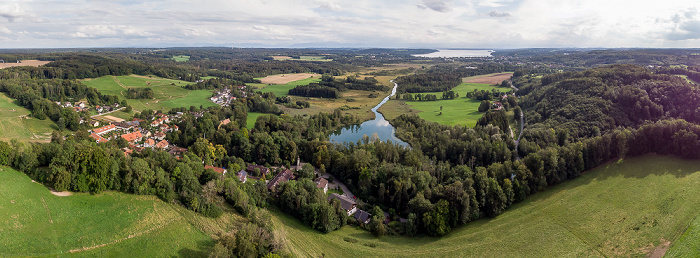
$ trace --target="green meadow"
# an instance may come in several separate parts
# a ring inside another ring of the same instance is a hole
[[[81,81],[88,86],[97,88],[101,93],[111,95],[116,95],[123,99],[127,88],[151,88],[154,92],[154,99],[127,99],[127,102],[132,106],[134,110],[139,111],[147,109],[167,111],[175,107],[181,107],[200,106],[207,107],[217,105],[208,99],[212,92],[208,90],[188,90],[182,87],[193,83],[184,81],[161,78],[154,76],[145,76],[131,75],[127,76],[105,76],[98,78]]]
[[[171,59],[177,62],[185,62],[190,60],[190,56],[184,55],[181,55],[177,56],[173,56]]]
[[[31,117],[25,117],[31,114],[31,112],[25,108],[17,104],[16,101],[10,98],[4,93],[0,93],[0,140],[9,142],[10,140],[14,139],[22,141],[45,141],[50,139],[51,132],[56,129],[55,123],[49,119],[41,120]]]
[[[289,251],[295,256],[347,257],[351,256],[386,257],[518,257],[645,256],[657,250],[663,251],[662,244],[678,239],[698,214],[700,206],[700,161],[683,160],[671,157],[647,155],[604,165],[585,173],[580,177],[531,196],[525,201],[511,207],[498,217],[471,222],[440,238],[421,236],[412,238],[399,236],[375,237],[365,231],[349,226],[327,234],[323,234],[308,228],[292,217],[276,212],[276,218],[287,236]],[[696,219],[692,226],[684,236],[674,243],[668,253],[672,256],[697,257],[700,253],[700,222]]]
[[[462,83],[453,89],[460,97],[449,100],[441,100],[442,92],[420,93],[423,94],[433,94],[437,96],[439,100],[435,101],[406,101],[405,103],[412,109],[419,111],[418,115],[425,120],[436,122],[447,125],[456,125],[458,124],[473,127],[478,119],[482,116],[484,112],[478,112],[478,107],[482,101],[466,98],[467,93],[476,90],[488,90],[495,89],[502,92],[507,92],[511,90],[510,88],[495,87],[486,84]]]
[[[93,195],[80,193],[62,197],[54,195],[44,186],[34,182],[22,173],[6,167],[0,167],[0,218],[0,256],[54,256],[73,255],[94,257],[99,255],[152,257],[157,256],[205,256],[213,244],[212,239],[192,225],[177,207],[163,202],[153,196],[142,196],[112,192]]]
[[[290,89],[294,88],[301,85],[307,85],[311,83],[320,82],[320,78],[308,78],[304,79],[295,81],[284,84],[251,84],[251,86],[258,88],[256,91],[267,92],[271,92],[275,94],[275,96],[279,97],[283,96],[287,96]]]

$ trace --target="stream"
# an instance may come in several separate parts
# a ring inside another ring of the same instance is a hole
[[[375,113],[375,119],[363,122],[361,125],[357,125],[347,126],[330,134],[330,142],[337,143],[344,143],[351,142],[355,143],[366,135],[370,140],[376,138],[382,141],[386,141],[391,140],[392,143],[395,143],[405,147],[410,147],[407,143],[397,138],[395,134],[395,129],[383,115],[379,112],[377,110],[393,96],[396,94],[398,84],[395,83],[390,95],[384,98],[378,105],[370,110]]]

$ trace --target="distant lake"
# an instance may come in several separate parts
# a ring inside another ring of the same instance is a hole
[[[339,143],[351,142],[355,143],[363,138],[365,135],[371,139],[376,136],[379,140],[384,141],[391,140],[391,142],[405,147],[409,147],[409,145],[395,136],[395,128],[384,117],[377,109],[387,102],[390,98],[396,94],[397,84],[395,84],[391,94],[371,110],[375,113],[375,119],[373,120],[367,121],[359,125],[348,126],[334,132],[330,136],[330,142]]]
[[[413,56],[433,58],[440,58],[461,57],[489,57],[494,50],[447,50],[443,49],[433,53],[425,54],[418,54]]]

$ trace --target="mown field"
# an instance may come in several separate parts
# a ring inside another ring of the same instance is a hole
[[[207,90],[188,90],[181,87],[192,83],[190,82],[161,78],[153,76],[145,76],[131,75],[127,76],[105,76],[98,78],[81,81],[88,86],[97,88],[101,93],[111,95],[117,95],[123,100],[128,88],[151,88],[154,92],[154,99],[127,99],[127,102],[132,106],[134,110],[139,111],[147,109],[167,111],[175,107],[186,107],[195,106],[199,108],[200,106],[207,107],[217,105],[208,99],[211,95],[211,91]]]
[[[524,202],[515,205],[498,217],[476,221],[454,230],[442,238],[422,236],[414,238],[395,236],[375,237],[364,231],[347,226],[340,230],[327,234],[321,234],[304,226],[292,217],[277,212],[277,220],[283,226],[289,241],[288,249],[296,256],[316,256],[337,257],[360,256],[387,256],[454,257],[458,256],[491,257],[635,256],[644,256],[653,252],[662,253],[664,243],[678,239],[698,213],[700,206],[700,162],[661,156],[647,155],[605,165],[586,173],[579,178],[559,185],[530,197]],[[697,219],[685,237],[674,243],[668,253],[688,257],[697,257],[700,253],[697,249],[699,230]]]
[[[307,85],[311,83],[319,82],[321,80],[318,78],[309,78],[295,81],[284,84],[253,84],[252,86],[259,88],[255,91],[270,92],[274,93],[278,97],[287,96],[290,89],[291,89],[297,86],[303,85]],[[259,79],[261,78],[256,78]]]
[[[6,167],[0,167],[0,218],[0,256],[54,256],[71,254],[81,256],[131,256],[152,257],[175,256],[199,256],[206,255],[213,244],[212,239],[190,223],[186,212],[172,205],[163,202],[153,196],[142,196],[111,192],[94,195],[80,193],[63,197],[55,196],[44,186],[33,182],[24,174]]]
[[[413,101],[395,100],[393,99],[383,106],[378,110],[389,120],[393,119],[402,114],[417,114],[423,119],[447,125],[454,125],[458,124],[473,127],[484,112],[478,112],[479,101],[472,99],[466,98],[466,93],[475,90],[488,90],[495,89],[502,92],[509,92],[510,88],[495,87],[487,84],[463,83],[452,89],[459,94],[458,98],[447,100],[441,100],[442,92],[424,93],[421,94],[434,94],[438,97],[438,101]]]
[[[15,103],[15,100],[11,99],[4,93],[0,93],[0,140],[8,142],[13,139],[21,141],[46,141],[50,139],[51,132],[55,129],[56,124],[49,119],[41,120],[31,117],[25,118],[32,113],[25,108]]]

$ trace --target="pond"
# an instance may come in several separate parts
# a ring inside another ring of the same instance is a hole
[[[330,142],[337,143],[356,142],[366,136],[370,139],[377,138],[382,141],[386,141],[391,140],[392,143],[396,143],[405,147],[411,147],[406,143],[395,136],[395,128],[384,117],[381,113],[377,111],[379,107],[386,103],[390,98],[396,94],[397,84],[395,83],[390,95],[383,99],[378,105],[371,109],[375,114],[375,119],[373,120],[367,121],[359,125],[348,126],[334,132],[330,136]]]

